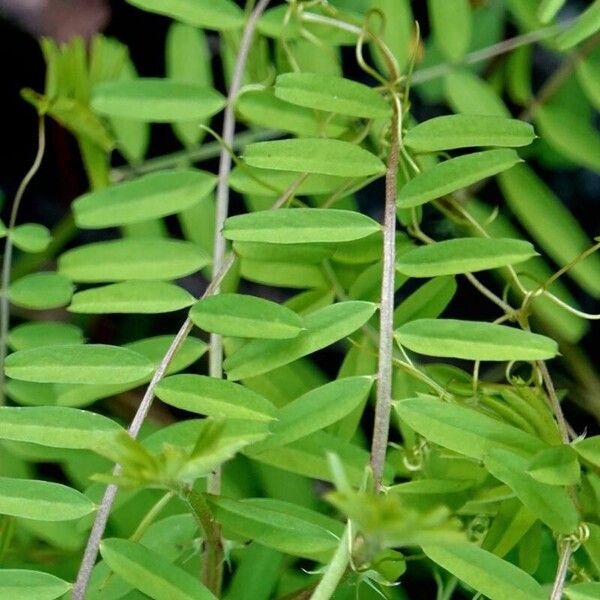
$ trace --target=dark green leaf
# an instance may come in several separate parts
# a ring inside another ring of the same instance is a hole
[[[530,476],[537,481],[547,484],[561,486],[578,484],[580,477],[580,466],[577,457],[577,453],[569,446],[565,445],[561,445],[544,450],[535,455],[530,462],[527,471]]]

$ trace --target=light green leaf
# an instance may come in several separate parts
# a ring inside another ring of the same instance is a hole
[[[561,486],[574,485],[578,483],[580,478],[580,466],[578,461],[577,454],[572,447],[566,445],[562,445],[543,450],[535,455],[529,463],[527,473],[535,480],[545,484]]]
[[[112,538],[104,540],[100,545],[100,549],[103,559],[114,572],[132,586],[155,600],[216,600],[215,596],[195,577],[186,572],[181,568],[170,563],[161,554],[138,543],[123,539]]]
[[[224,107],[224,97],[212,88],[198,85],[165,79],[140,78],[135,80],[116,81],[100,83],[93,88],[92,108],[100,114],[111,117],[120,117],[138,121],[157,122],[176,122],[210,118]]]
[[[240,193],[263,196],[276,197],[280,195],[299,179],[298,173],[286,171],[254,168],[245,165],[244,168],[236,167],[232,171],[229,182],[232,188]],[[330,194],[349,181],[348,178],[310,173],[297,188],[296,195]],[[267,183],[269,187],[262,184],[253,177],[257,178]]]
[[[468,407],[455,404],[450,404],[433,397],[403,399],[395,403],[395,408],[400,418],[416,431],[434,443],[478,460],[482,460],[490,448],[504,448],[531,455],[543,449],[547,446],[540,440],[532,435],[492,417]]]
[[[587,118],[565,106],[555,105],[546,105],[536,109],[534,115],[536,124],[540,132],[542,139],[567,158],[587,168],[600,172],[600,135],[594,126]]]
[[[519,165],[499,175],[499,183],[508,205],[528,232],[544,251],[560,266],[568,264],[591,245],[589,238],[571,213],[544,182],[526,165]],[[596,297],[600,297],[600,256],[595,254],[573,266],[567,273],[585,290]]]
[[[118,226],[145,221],[180,212],[194,205],[214,188],[217,178],[208,172],[191,170],[176,170],[147,174],[137,179],[85,194],[73,203],[75,221],[79,228],[100,228]]]
[[[590,462],[596,466],[600,467],[600,436],[597,435],[574,442],[572,446],[575,451],[586,460]]]
[[[306,329],[295,338],[290,340],[252,340],[225,360],[224,365],[229,379],[237,380],[262,374],[323,348],[349,335],[366,323],[376,310],[376,305],[367,302],[349,301],[335,304],[309,314],[305,319],[304,325]]]
[[[42,346],[79,344],[84,342],[83,331],[78,327],[69,323],[46,321],[30,322],[19,325],[10,330],[8,338],[8,344],[14,350],[22,350]]]
[[[595,34],[600,28],[600,0],[595,0],[584,12],[580,14],[576,21],[557,37],[556,41],[559,49],[564,51],[578,44],[587,38]]]
[[[211,65],[211,53],[207,37],[203,30],[190,25],[174,22],[169,28],[165,44],[165,51],[166,75],[172,80],[201,85],[208,87],[213,86],[213,81]],[[207,120],[202,121],[178,122],[173,124],[173,129],[176,135],[183,145],[188,147],[199,143],[206,133],[199,125],[206,124]]]
[[[16,479],[0,477],[0,514],[9,515],[15,517],[45,521],[65,521],[78,519],[93,512],[96,508],[93,502],[81,493],[64,485],[50,482],[36,480]]]
[[[298,208],[261,211],[227,218],[223,231],[226,238],[231,240],[285,244],[300,243],[327,243],[351,241],[365,237],[380,230],[380,225],[369,217],[354,211],[335,209]]]
[[[59,258],[59,271],[74,281],[87,282],[96,282],[132,280],[162,280],[179,278],[199,270],[210,262],[208,254],[197,245],[191,242],[158,238],[125,239],[88,244],[68,251]]]
[[[413,320],[424,318],[437,318],[446,308],[456,293],[457,287],[456,280],[452,277],[437,277],[425,283],[409,296],[403,299],[398,305],[394,312],[394,327],[396,328],[403,324]]]
[[[268,128],[292,132],[301,137],[315,137],[323,134],[328,137],[338,137],[348,129],[347,123],[339,118],[327,118],[330,116],[323,113],[319,114],[313,110],[286,102],[276,97],[271,89],[258,90],[250,89],[239,96],[236,102],[236,110],[243,121]]]
[[[441,52],[452,62],[458,62],[468,50],[470,44],[472,23],[470,0],[455,0],[451,2],[444,0],[429,0],[428,4],[430,21],[436,45]]]
[[[417,206],[459,190],[479,181],[508,169],[521,161],[518,155],[514,150],[504,149],[495,149],[469,154],[444,161],[419,174],[400,189],[397,203],[399,208],[407,208]]]
[[[324,259],[330,258],[337,249],[337,245],[327,244],[306,243],[298,244],[277,244],[258,242],[248,242],[238,241],[233,244],[234,252],[243,259],[247,259],[264,262],[283,262],[320,265]]]
[[[195,302],[195,298],[188,292],[182,288],[172,283],[159,281],[127,281],[90,289],[75,293],[68,308],[69,312],[98,314],[111,313],[151,314],[170,312],[191,306]]]
[[[339,421],[363,404],[373,384],[373,376],[358,376],[338,379],[312,390],[289,403],[277,412],[277,421],[270,426],[272,436],[252,447],[251,453],[258,452],[288,444]]]
[[[53,406],[41,407],[0,407],[0,439],[37,444],[56,448],[91,449],[112,439],[115,433],[122,430],[118,424],[104,416],[88,411],[72,408]]]
[[[41,272],[27,275],[19,279],[10,285],[9,290],[9,298],[12,303],[23,308],[38,309],[49,309],[61,307],[69,303],[73,292],[74,287],[70,280],[61,274],[52,272]]]
[[[434,546],[424,546],[423,550],[428,557],[456,577],[487,597],[491,600],[546,600],[547,594],[535,579],[509,562],[471,543],[458,545]]]
[[[532,245],[524,240],[491,238],[460,238],[439,242],[431,245],[421,246],[402,254],[396,263],[397,270],[411,277],[429,277],[481,271],[500,267],[521,262],[537,255]]]
[[[275,418],[276,410],[272,403],[255,392],[239,384],[207,376],[187,374],[181,374],[169,377],[161,381],[156,390],[156,395],[164,402],[172,406],[192,412],[214,417],[221,417],[269,422]]]
[[[160,14],[194,26],[221,31],[225,31],[242,27],[244,23],[244,13],[232,0],[127,0],[127,2],[143,10]]]
[[[67,383],[100,384],[108,382],[114,384],[134,382],[152,373],[154,366],[150,360],[138,353],[125,348],[98,344],[43,347],[15,352],[7,357],[5,365],[6,374],[15,379],[44,383]]]
[[[491,448],[487,453],[484,460],[485,466],[492,475],[510,487],[525,506],[550,528],[561,533],[573,533],[578,526],[580,517],[574,504],[566,490],[562,487],[541,483],[535,480],[527,473],[528,460],[512,452],[498,448]]]
[[[16,227],[11,233],[10,236],[15,246],[22,251],[30,253],[38,253],[44,251],[52,239],[50,231],[43,225],[35,223],[27,223]]]
[[[568,585],[564,590],[565,597],[569,600],[598,600],[600,597],[600,583],[596,582],[586,582],[570,585]]]
[[[454,112],[476,115],[490,115],[508,118],[512,115],[491,85],[470,71],[459,69],[454,69],[445,77],[445,95]]]
[[[273,286],[282,287],[298,288],[299,284],[304,288],[314,287],[319,288],[326,288],[329,284],[320,265],[289,262],[273,262],[257,261],[249,259],[241,259],[239,275],[249,281]]]
[[[553,20],[556,15],[565,4],[566,0],[541,0],[538,8],[537,15],[541,23],[546,24]]]
[[[209,498],[216,519],[224,526],[225,530],[233,532],[290,555],[316,559],[326,557],[336,548],[338,541],[332,533],[318,524],[323,516],[306,509],[300,509],[303,516],[308,513],[317,523],[275,508],[284,503],[254,499],[237,500],[215,496]]]
[[[542,360],[553,358],[558,352],[557,343],[550,338],[511,327],[484,322],[468,321],[449,319],[421,319],[405,324],[396,330],[395,337],[399,344],[415,352],[431,356],[458,358],[473,360],[507,361],[516,360]]]
[[[431,152],[470,147],[517,147],[529,145],[536,137],[533,128],[530,124],[520,120],[490,115],[458,114],[438,117],[425,121],[410,129],[404,138],[405,145],[417,152]]]
[[[268,339],[278,339],[293,338],[297,336],[303,328],[301,318],[291,310],[277,303],[253,296],[241,294],[219,294],[198,301],[190,311],[190,317],[194,324],[208,332],[229,336]]]
[[[285,73],[278,76],[275,82],[275,96],[287,102],[309,108],[349,116],[369,119],[386,118],[391,115],[391,108],[387,101],[375,90],[363,84],[337,76],[312,73]]]
[[[597,52],[578,62],[576,73],[580,84],[590,101],[595,106],[596,110],[600,110],[600,51],[595,51]]]
[[[358,177],[384,174],[386,169],[384,163],[376,156],[364,149],[352,143],[338,140],[315,138],[305,138],[260,142],[248,145],[244,151],[243,158],[247,164],[254,167],[291,171],[301,173],[313,173],[346,177]]]
[[[71,584],[48,573],[22,569],[9,569],[5,568],[0,571],[0,597],[9,598],[15,600],[55,600],[61,597],[69,591]]]

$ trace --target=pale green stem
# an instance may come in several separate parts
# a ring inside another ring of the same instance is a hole
[[[332,559],[328,565],[322,578],[310,597],[310,600],[329,600],[334,594],[348,567],[351,556],[351,541],[350,526],[347,525]]]

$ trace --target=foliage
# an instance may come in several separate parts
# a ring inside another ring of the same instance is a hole
[[[45,92],[22,91],[40,115],[39,153],[15,199],[8,227],[0,224],[5,243],[2,289],[0,455],[0,597],[18,599],[291,599],[423,598],[437,587],[438,600],[475,595],[491,599],[600,598],[600,437],[572,430],[562,411],[574,399],[598,419],[597,376],[578,345],[596,316],[580,310],[575,297],[589,304],[600,296],[600,258],[583,228],[539,174],[542,168],[600,170],[600,136],[593,126],[594,110],[600,109],[600,0],[571,21],[558,23],[565,0],[428,0],[427,11],[408,0],[248,1],[245,11],[231,0],[127,0],[131,5],[169,19],[165,78],[139,78],[123,43],[99,35],[88,48],[77,39],[64,46],[42,41],[47,67]],[[35,223],[17,224],[19,206],[44,152],[45,119],[55,119],[76,137],[90,184],[54,233]],[[169,123],[184,151],[159,157],[147,157],[152,123]],[[561,63],[534,95],[532,43]],[[489,319],[464,306],[469,319],[452,315],[458,288],[492,303]],[[112,344],[96,343],[92,323],[107,314],[121,329]],[[556,388],[552,378],[561,369],[580,382],[580,396]],[[183,323],[177,334],[139,337],[165,331],[174,320],[140,317],[171,313]],[[210,282],[200,299],[190,293],[201,273]],[[412,12],[427,15],[424,40]],[[213,64],[209,48],[219,48],[223,73]],[[223,119],[222,136],[208,127]],[[209,160],[221,155],[218,176]],[[75,226],[92,237],[75,238]]]

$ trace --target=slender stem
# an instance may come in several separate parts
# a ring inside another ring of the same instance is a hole
[[[374,425],[371,452],[371,465],[374,477],[375,487],[378,491],[381,489],[389,431],[391,406],[393,343],[393,322],[394,302],[396,206],[397,179],[399,150],[399,126],[400,114],[394,102],[391,132],[391,140],[385,184],[385,202],[383,236],[383,265],[380,307],[380,331],[378,365],[378,377]]]
[[[328,600],[332,597],[336,590],[347,569],[350,560],[351,552],[351,541],[350,526],[347,525],[341,538],[335,553],[327,567],[325,572],[319,583],[310,597],[310,600]]]
[[[464,57],[462,64],[469,65],[484,61],[509,52],[517,48],[535,43],[554,36],[567,26],[569,22],[558,25],[553,25],[531,32],[526,33],[500,42],[491,46],[471,52]],[[415,71],[412,77],[412,84],[418,84],[423,83],[444,76],[458,65],[446,63],[424,69]]]
[[[37,172],[41,164],[45,150],[45,117],[40,115],[38,127],[38,146],[34,161],[22,180],[17,190],[11,209],[3,259],[0,289],[0,405],[4,404],[5,380],[4,365],[7,352],[7,341],[10,321],[8,291],[10,280],[13,247],[12,234],[15,227],[18,213],[22,199],[29,184]]]
[[[570,444],[569,428],[563,413],[562,408],[551,377],[546,364],[544,361],[538,361],[537,364],[542,376],[551,404],[559,429],[563,443]]]
[[[90,577],[98,552],[99,547],[117,491],[117,486],[111,484],[107,488],[100,504],[84,553],[77,578],[72,591],[72,600],[84,600]],[[155,388],[164,376],[175,355],[187,337],[193,325],[188,317],[182,325],[156,370],[128,430],[131,437],[136,438],[150,408],[154,397]],[[225,262],[221,270],[213,280],[204,293],[202,297],[207,297],[213,294],[235,261],[235,257],[231,255]],[[120,466],[116,465],[114,472],[116,476],[120,471]]]
[[[215,141],[192,148],[146,160],[138,165],[116,168],[111,170],[110,179],[114,183],[155,171],[176,167],[182,164],[199,162],[209,160],[219,156],[223,148],[219,141]],[[283,132],[275,130],[250,130],[237,134],[230,144],[231,149],[240,150],[250,143],[269,140],[281,137]]]
[[[561,600],[563,596],[563,590],[565,583],[568,567],[573,551],[573,542],[567,539],[562,546],[561,550],[559,563],[553,586],[549,600]]]
[[[221,594],[223,563],[221,529],[203,495],[190,488],[180,491],[181,498],[188,504],[204,535],[205,543],[205,548],[204,559],[202,562],[202,581],[211,592],[218,598]]]

